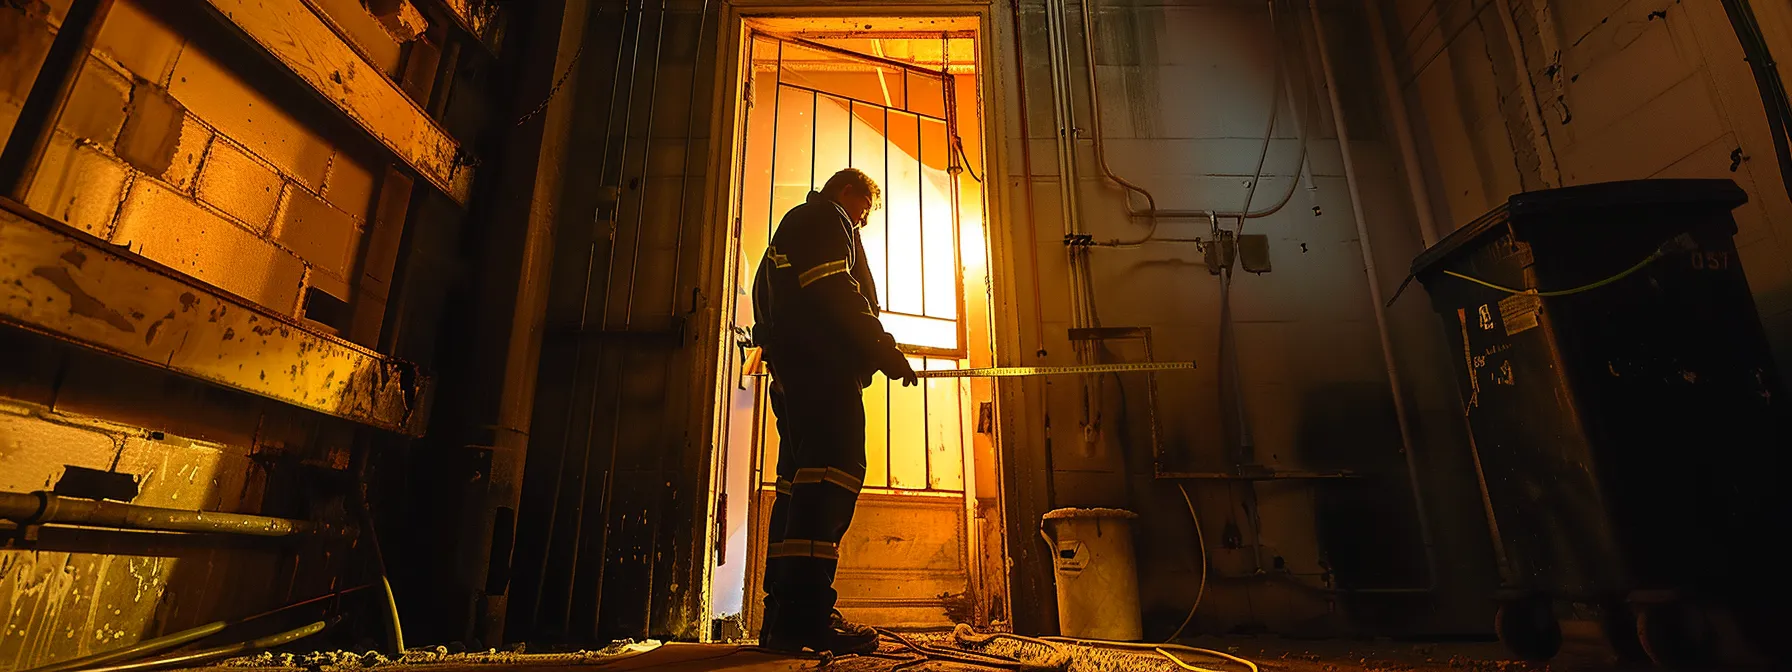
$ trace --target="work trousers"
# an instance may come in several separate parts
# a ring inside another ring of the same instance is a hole
[[[775,499],[771,510],[764,589],[766,593],[766,626],[801,631],[825,628],[838,596],[833,584],[839,557],[839,544],[849,526],[866,471],[865,416],[857,376],[830,366],[801,362],[768,361],[772,375],[771,402],[780,439]]]

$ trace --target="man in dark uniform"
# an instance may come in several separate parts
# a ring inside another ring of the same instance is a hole
[[[879,371],[907,386],[918,384],[917,376],[879,321],[875,289],[858,231],[879,201],[879,186],[861,171],[847,168],[831,177],[820,193],[812,192],[782,219],[759,267],[753,288],[754,334],[772,377],[771,402],[781,442],[763,588],[767,594],[760,645],[777,650],[856,653],[875,651],[878,635],[872,628],[847,622],[834,607],[838,595],[832,585],[838,563],[838,545],[849,525],[866,470],[865,421],[861,392]]]

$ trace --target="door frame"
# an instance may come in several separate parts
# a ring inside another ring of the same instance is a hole
[[[704,299],[693,320],[694,354],[691,383],[696,389],[709,391],[709,404],[691,404],[685,436],[704,438],[703,464],[710,476],[700,525],[703,544],[691,564],[693,589],[699,590],[696,629],[705,641],[712,638],[711,580],[716,546],[716,503],[721,487],[718,464],[726,459],[724,369],[714,365],[729,355],[728,330],[734,315],[735,297],[728,291],[732,268],[732,239],[741,174],[737,170],[743,152],[745,75],[751,45],[749,19],[893,17],[922,26],[963,21],[978,31],[978,80],[985,161],[986,236],[992,289],[992,339],[999,363],[1020,352],[1019,283],[1006,280],[1025,268],[1016,263],[1014,249],[1038,241],[1018,240],[1010,213],[1011,193],[1004,176],[1008,175],[1005,91],[1000,74],[1007,62],[998,46],[1015,37],[1000,29],[989,3],[956,1],[826,5],[792,4],[784,0],[746,0],[724,4],[721,15],[711,122],[704,210],[708,233],[703,237],[698,268],[704,269],[696,292]],[[1002,530],[1003,558],[1009,557],[1006,482],[1007,445],[1027,445],[1031,432],[1003,410],[1024,408],[1020,385],[998,384],[995,391],[994,488],[1000,522],[990,528]],[[973,556],[971,584],[1000,602],[994,610],[1012,619],[1009,561],[993,567]],[[970,549],[975,557],[985,549]]]

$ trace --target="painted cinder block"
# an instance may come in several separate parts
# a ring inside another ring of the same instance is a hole
[[[322,186],[334,150],[307,127],[262,95],[237,75],[197,49],[185,49],[178,59],[169,90],[190,112],[222,134],[236,141],[252,153],[270,162],[282,172],[314,190]]]
[[[27,193],[26,205],[43,214],[101,237],[106,236],[119,206],[128,172],[122,163],[100,151],[91,144],[82,143],[65,133],[58,132],[53,135]]]
[[[307,262],[339,277],[346,277],[351,249],[356,241],[358,231],[352,217],[307,191],[294,188],[288,190],[277,215],[273,237],[282,245],[296,253]]]
[[[112,241],[146,257],[280,313],[291,314],[296,309],[304,268],[302,260],[155,180],[136,180],[125,202]]]
[[[322,194],[328,202],[347,213],[358,222],[363,221],[370,215],[374,196],[377,164],[366,163],[339,150],[332,159]]]
[[[159,176],[183,192],[190,193],[193,189],[200,166],[216,135],[212,129],[190,114],[184,114],[181,123],[180,135],[175,153],[167,170]]]
[[[159,20],[136,0],[117,0],[109,11],[95,42],[95,50],[110,57],[138,77],[164,86],[185,42],[183,38]]]
[[[57,127],[84,139],[109,147],[114,143],[123,124],[131,90],[131,81],[96,59],[88,58],[73,87],[57,122]]]
[[[227,141],[215,141],[200,169],[196,187],[197,196],[205,202],[242,221],[257,233],[266,231],[271,223],[285,183],[278,173],[249,155],[235,144]]]
[[[137,80],[133,85],[126,118],[114,150],[120,158],[146,174],[163,175],[168,172],[180,147],[183,126],[186,116],[184,107],[161,87],[149,81]]]

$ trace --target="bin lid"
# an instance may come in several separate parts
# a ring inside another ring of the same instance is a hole
[[[1416,257],[1411,265],[1410,274],[1423,280],[1428,271],[1452,258],[1490,232],[1499,228],[1515,217],[1557,216],[1590,211],[1623,211],[1676,209],[1692,206],[1701,206],[1726,212],[1747,202],[1747,194],[1731,179],[1647,179],[1598,183],[1514,194],[1504,203],[1455,231]]]
[[[1041,519],[1046,520],[1087,518],[1114,518],[1133,519],[1139,517],[1135,513],[1121,509],[1107,508],[1061,508],[1044,513]]]

